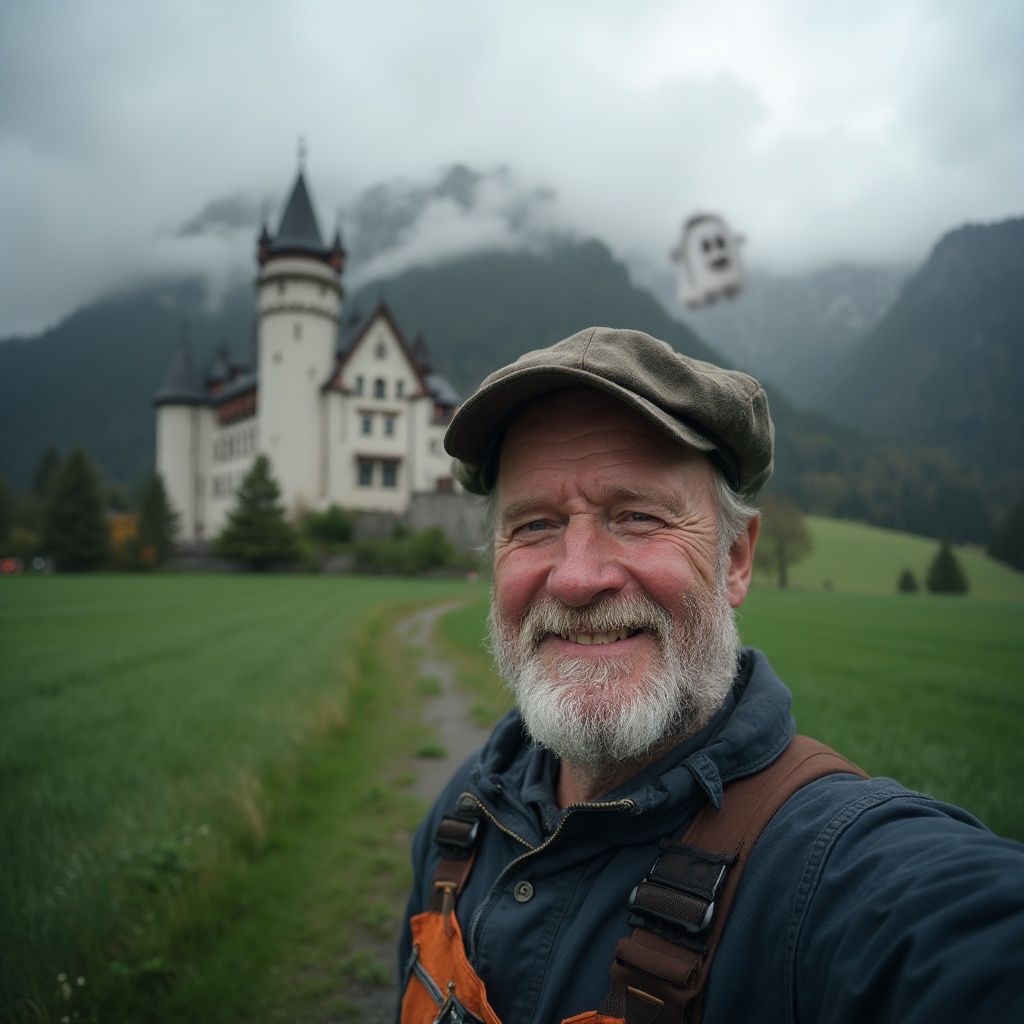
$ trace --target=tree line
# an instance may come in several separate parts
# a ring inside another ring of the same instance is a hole
[[[118,487],[105,487],[83,447],[75,447],[64,461],[51,446],[40,460],[29,492],[19,496],[0,477],[0,570],[11,572],[36,569],[74,572],[100,570],[152,570],[166,566],[174,556],[178,522],[159,474],[151,477],[136,495],[127,495]],[[280,500],[280,491],[267,456],[259,454],[240,485],[223,531],[211,544],[212,552],[227,562],[253,570],[284,568],[316,570],[330,557],[341,568],[357,572],[415,575],[436,570],[475,571],[476,557],[458,550],[437,526],[415,531],[398,522],[388,537],[358,537],[358,513],[334,505],[323,511],[305,510],[292,522]]]

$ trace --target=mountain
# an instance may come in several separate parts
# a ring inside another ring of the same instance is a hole
[[[250,286],[231,291],[216,312],[209,309],[198,281],[150,287],[104,300],[80,311],[40,337],[0,344],[0,373],[9,399],[0,405],[0,471],[17,491],[26,489],[45,447],[54,443],[63,454],[74,444],[83,444],[109,481],[132,485],[152,470],[155,435],[153,397],[165,378],[185,319],[197,358],[207,366],[218,346],[226,342],[235,361],[253,362],[254,295]],[[633,285],[628,269],[599,241],[550,240],[544,245],[483,251],[405,269],[352,290],[345,300],[345,317],[357,317],[385,299],[410,342],[422,331],[430,348],[434,367],[465,395],[487,374],[529,348],[541,347],[591,324],[642,328],[697,358],[727,363],[681,321],[674,319],[651,293]],[[769,383],[769,398],[777,429],[777,470],[769,488],[794,498],[809,512],[857,519],[928,535],[984,542],[989,533],[990,479],[975,466],[966,469],[944,451],[923,451],[875,440],[818,412],[802,411]]]
[[[549,345],[587,326],[625,326],[649,332],[697,358],[721,362],[721,358],[681,322],[671,318],[652,295],[633,286],[626,268],[598,241],[571,242],[563,240],[540,252],[491,252],[462,257],[439,266],[411,268],[391,279],[363,288],[349,300],[351,309],[364,312],[382,297],[395,311],[404,327],[412,332],[423,331],[431,349],[435,369],[450,380],[462,394],[468,394],[484,376],[528,350]]]
[[[1024,481],[1024,406],[1019,393],[1024,376],[1024,217],[995,224],[965,226],[944,236],[875,330],[847,358],[822,396],[820,408],[875,437],[899,444],[941,448],[971,467]]]
[[[26,490],[45,448],[52,444],[64,456],[73,445],[82,444],[108,481],[131,485],[152,472],[155,442],[155,420],[152,399],[166,375],[186,320],[190,325],[197,356],[209,359],[218,344],[231,339],[236,353],[252,353],[253,293],[248,288],[231,291],[216,311],[208,310],[200,281],[161,284],[130,293],[111,296],[82,309],[36,338],[9,340],[0,345],[0,377],[5,394],[0,406],[0,472],[16,490]]]
[[[155,417],[152,402],[169,369],[185,321],[196,358],[205,365],[223,343],[238,362],[254,363],[254,295],[251,287],[234,288],[214,312],[207,307],[200,281],[152,286],[105,299],[75,313],[54,328],[33,339],[16,339],[0,344],[0,375],[6,395],[0,406],[0,473],[17,490],[25,490],[45,449],[53,443],[62,454],[82,443],[107,480],[131,485],[152,471],[155,443]],[[409,269],[390,280],[369,285],[345,298],[345,316],[356,319],[385,298],[411,342],[423,331],[434,358],[434,368],[466,395],[485,375],[527,349],[545,345],[593,323],[627,325],[646,330],[701,358],[718,358],[683,325],[671,320],[653,297],[631,286],[624,266],[599,242],[562,242],[544,251],[494,252],[458,258],[439,265]]]
[[[652,290],[665,307],[721,353],[762,380],[770,382],[799,406],[814,405],[842,362],[881,321],[895,301],[911,272],[908,268],[846,264],[839,264],[799,275],[783,276],[750,270],[745,288],[737,298],[694,310],[682,310],[677,299],[675,272],[638,264],[631,267],[636,282]]]

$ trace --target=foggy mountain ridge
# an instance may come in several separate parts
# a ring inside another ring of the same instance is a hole
[[[375,186],[361,196],[346,232],[346,246],[361,246],[365,267],[393,262],[393,273],[376,277],[346,270],[346,317],[386,299],[410,341],[422,330],[430,347],[435,368],[466,395],[487,373],[523,352],[595,323],[643,329],[698,357],[736,365],[760,377],[768,385],[779,430],[776,487],[800,499],[808,509],[933,533],[940,529],[928,512],[907,510],[935,496],[940,483],[967,489],[961,506],[973,508],[973,537],[984,539],[982,491],[988,486],[976,471],[893,454],[879,455],[873,422],[845,413],[866,435],[856,435],[830,421],[834,399],[810,380],[801,400],[782,371],[788,362],[810,368],[815,344],[821,357],[812,369],[820,380],[892,318],[888,314],[906,270],[842,266],[788,279],[751,274],[748,289],[735,301],[684,316],[667,307],[665,295],[674,293],[674,275],[665,265],[659,297],[634,283],[646,270],[617,259],[603,243],[556,232],[544,218],[557,197],[541,190],[517,206],[515,184],[505,170],[485,175],[455,164],[431,187],[403,183]],[[253,254],[257,230],[243,227],[256,208],[239,195],[210,203],[180,230],[248,235],[246,284],[229,288],[216,306],[199,279],[155,282],[94,302],[37,337],[0,344],[0,373],[9,397],[0,409],[0,472],[17,488],[25,487],[45,447],[83,443],[109,480],[131,483],[151,471],[155,430],[152,397],[164,379],[186,319],[196,356],[204,366],[224,343],[236,360],[254,362]],[[424,244],[439,212],[460,229],[479,220],[499,229],[499,239],[463,234],[440,256]],[[970,436],[964,436],[957,456],[970,464]],[[1003,413],[981,400],[976,419]],[[992,298],[978,286],[969,301],[984,305]],[[911,324],[905,331],[910,350],[921,341]],[[894,495],[883,508],[876,494],[889,490]],[[798,412],[801,405],[825,410],[825,415]],[[927,463],[933,471],[913,483]],[[978,422],[966,434],[985,432]],[[930,444],[921,433],[914,444]]]

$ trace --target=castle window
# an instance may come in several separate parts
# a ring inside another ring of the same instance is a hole
[[[397,398],[401,398],[404,397],[404,380],[397,380],[395,387],[395,393]]]
[[[393,488],[397,486],[397,464],[392,462],[386,462],[382,464],[382,483],[384,487]]]
[[[354,382],[354,386],[353,390],[355,395],[362,395],[364,388],[364,379],[362,375],[357,375]]]
[[[362,435],[368,435],[372,434],[372,429],[373,417],[369,414],[365,414],[362,416],[361,429]]]
[[[384,419],[384,432],[385,436],[394,436],[395,432],[395,423],[396,417],[393,415],[386,415]]]
[[[358,459],[358,480],[359,486],[367,487],[372,485],[373,463],[371,460],[363,459]]]
[[[374,383],[374,397],[382,399],[386,397],[386,385],[384,379],[380,378],[377,378]]]

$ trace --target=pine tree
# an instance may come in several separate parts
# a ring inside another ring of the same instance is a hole
[[[915,593],[920,589],[915,575],[910,568],[905,568],[898,579],[897,588],[898,593]]]
[[[968,592],[968,584],[967,579],[948,541],[943,541],[938,552],[929,567],[927,572],[926,583],[927,589],[933,593],[963,594]]]
[[[139,514],[138,527],[138,543],[141,563],[146,566],[157,566],[165,564],[172,554],[174,547],[174,539],[178,525],[178,517],[170,505],[161,476],[157,473],[149,481],[144,492]]]
[[[243,480],[236,495],[236,505],[229,515],[227,525],[215,544],[215,550],[223,557],[244,563],[254,569],[261,569],[272,563],[294,561],[299,553],[296,534],[286,520],[283,507],[279,504],[280,490],[272,475],[269,459],[261,453]]]
[[[5,479],[0,477],[0,546],[5,544],[16,522],[16,504],[14,495]],[[1,549],[0,554],[4,553]]]
[[[96,569],[106,564],[110,555],[110,540],[103,491],[97,474],[84,450],[77,446],[51,476],[43,516],[43,545],[48,555],[54,559],[57,569],[65,571],[82,571]]]
[[[54,445],[49,445],[37,465],[33,477],[31,492],[41,498],[46,498],[50,484],[60,465],[60,457]]]

